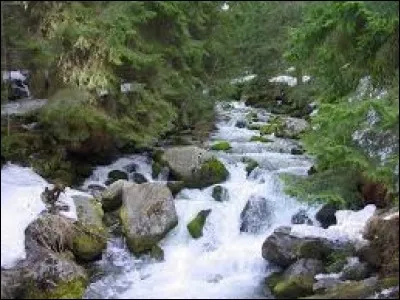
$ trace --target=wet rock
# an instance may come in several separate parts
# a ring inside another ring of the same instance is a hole
[[[183,181],[168,181],[167,183],[167,187],[169,188],[171,192],[174,197],[183,189],[185,185]]]
[[[103,250],[106,248],[107,240],[107,233],[102,221],[104,214],[101,203],[94,199],[83,196],[72,196],[77,210],[78,221],[76,223],[76,232],[73,238],[73,246],[72,251],[77,259],[80,261],[91,261],[100,258]]]
[[[120,213],[120,217],[124,234],[125,234],[128,247],[133,253],[138,254],[149,251],[155,245],[173,228],[177,225],[178,221],[177,215],[172,195],[169,189],[165,185],[158,183],[148,183],[136,184],[132,183],[123,187],[122,196],[122,200],[123,204]]]
[[[292,155],[300,155],[304,154],[305,150],[304,152],[304,149],[300,148],[292,148],[290,152]]]
[[[327,228],[332,225],[336,224],[337,222],[335,214],[337,210],[337,207],[333,204],[328,203],[324,205],[323,205],[321,209],[316,213],[315,217],[318,222],[320,222],[321,226],[322,227],[326,229]]]
[[[324,267],[322,261],[314,259],[309,259],[301,258],[287,268],[283,274],[284,278],[288,279],[294,276],[303,275],[309,275],[313,277],[317,274],[324,272]]]
[[[126,172],[130,174],[131,173],[132,173],[136,172],[139,166],[135,163],[131,163],[123,167]]]
[[[148,181],[145,176],[139,173],[135,172],[132,176],[133,181],[138,184],[140,184]]]
[[[203,234],[203,228],[205,224],[205,222],[208,216],[211,212],[211,208],[206,210],[201,210],[197,215],[187,226],[187,228],[191,236],[196,239],[201,237]]]
[[[307,172],[308,175],[311,175],[317,173],[316,167],[314,166],[310,167],[310,168]]]
[[[240,215],[241,222],[240,231],[241,232],[257,233],[267,228],[271,225],[272,209],[267,199],[262,197],[258,197],[252,196],[247,202],[245,206]]]
[[[228,191],[225,187],[218,185],[214,187],[212,192],[212,196],[216,201],[221,202],[228,201],[229,199],[229,195]]]
[[[104,183],[107,185],[109,185],[121,179],[124,180],[128,180],[128,175],[126,172],[118,170],[113,170],[108,173],[108,178],[106,182]]]
[[[302,224],[313,225],[313,224],[312,220],[308,217],[307,213],[304,209],[300,209],[297,213],[292,216],[291,221],[292,224]]]
[[[151,249],[150,253],[150,257],[158,261],[163,261],[164,259],[164,252],[162,248],[157,245],[154,245]]]
[[[124,180],[118,180],[109,186],[101,195],[101,199],[102,207],[105,212],[111,211],[119,208],[122,204],[122,190],[124,186],[125,185],[129,184],[128,181]]]
[[[336,241],[338,242],[331,241],[321,237],[301,237],[291,234],[291,227],[278,227],[264,242],[262,246],[262,254],[263,258],[274,264],[284,268],[286,268],[300,258],[310,258],[325,261],[330,254],[339,251],[348,251],[349,253],[353,253],[354,249],[350,243],[342,242]]]
[[[258,162],[253,159],[248,157],[245,157],[241,160],[246,164],[246,168],[247,176],[249,176],[253,170],[259,166]]]
[[[235,125],[236,127],[241,128],[245,128],[247,124],[248,123],[244,120],[238,120]]]

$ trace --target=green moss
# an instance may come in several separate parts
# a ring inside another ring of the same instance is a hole
[[[396,275],[384,278],[380,280],[379,281],[379,285],[381,289],[387,289],[396,286],[400,285],[399,284],[399,276],[398,274]]]
[[[73,252],[77,260],[84,261],[91,261],[96,259],[101,256],[102,252],[106,247],[107,241],[105,229],[101,227],[78,224],[77,227],[77,231],[73,239]]]
[[[274,291],[273,290],[277,284],[281,281],[282,281],[283,277],[283,273],[281,272],[277,272],[273,273],[265,279],[265,283],[268,287],[270,291]]]
[[[222,142],[219,142],[211,146],[211,150],[226,151],[231,149],[231,145],[228,142],[224,141],[220,141]]]
[[[160,173],[162,169],[162,167],[160,163],[156,162],[153,161],[152,164],[152,176],[153,178],[157,178]]]
[[[259,129],[263,126],[262,125],[258,124],[248,124],[247,128],[250,130],[261,130]]]
[[[370,285],[365,283],[364,281],[352,281],[350,282],[346,282],[338,285],[332,288],[328,289],[322,294],[318,294],[308,297],[303,299],[366,299],[366,297],[370,296],[376,291],[378,287],[374,284]]]
[[[167,181],[167,186],[170,190],[172,194],[174,197],[183,189],[185,185],[183,181],[169,181],[168,183]]]
[[[28,299],[81,299],[85,291],[88,282],[87,282],[86,278],[80,277],[71,280],[67,282],[61,282],[56,285],[53,289],[47,290],[41,290],[38,285],[32,282],[27,284],[26,292],[23,298]]]
[[[343,252],[332,252],[327,258],[326,271],[329,273],[339,273],[347,263],[347,257],[349,256],[347,253]]]
[[[252,136],[250,140],[252,142],[257,141],[265,143],[270,142],[271,142],[273,141],[269,139],[264,137],[255,135],[256,136]]]
[[[198,213],[196,217],[187,225],[187,228],[191,236],[196,239],[201,237],[203,233],[202,232],[206,219],[210,211],[211,210],[205,210],[207,211],[202,211]]]
[[[246,119],[248,122],[252,121],[257,122],[258,120],[258,116],[256,112],[250,112],[246,115]]]
[[[199,170],[194,174],[192,178],[188,178],[184,180],[187,187],[196,188],[201,188],[206,187],[213,184],[220,183],[224,181],[228,178],[229,174],[228,170],[225,168],[224,164],[214,157],[202,163]]]
[[[273,290],[273,294],[280,298],[285,298],[294,299],[300,297],[309,295],[313,293],[313,285],[314,281],[313,276],[304,276],[300,275],[298,276],[293,276],[286,280],[283,280],[277,283]]]

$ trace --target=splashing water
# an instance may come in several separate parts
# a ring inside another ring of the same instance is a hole
[[[128,252],[123,240],[119,238],[112,238],[108,243],[108,247],[101,261],[94,264],[103,274],[90,285],[85,296],[87,298],[216,298],[262,298],[262,280],[273,269],[261,256],[261,246],[266,237],[278,226],[290,223],[292,215],[302,208],[309,209],[311,216],[315,210],[299,203],[283,193],[278,173],[289,172],[304,176],[312,163],[306,156],[294,156],[287,153],[273,153],[270,145],[257,142],[250,142],[250,138],[257,132],[242,128],[235,127],[236,121],[243,118],[252,109],[239,102],[234,102],[227,118],[217,124],[218,130],[214,133],[210,142],[221,139],[231,142],[232,148],[231,153],[215,153],[228,169],[230,176],[228,180],[221,184],[228,190],[229,200],[225,202],[217,202],[211,197],[213,186],[203,189],[184,189],[176,197],[175,202],[179,223],[159,244],[163,248],[165,260],[161,262],[154,262],[148,257],[136,258]],[[270,217],[272,226],[263,230],[258,234],[240,232],[240,214],[251,196],[265,197],[272,212]],[[150,162],[144,157],[137,156],[120,159],[111,166],[98,168],[85,184],[105,182],[107,172],[113,169],[123,169],[123,165],[133,161],[141,165],[140,170],[146,178],[151,179]],[[186,226],[199,211],[205,209],[212,209],[211,213],[206,221],[201,238],[196,240],[189,235]],[[244,156],[255,158],[260,164],[260,168],[256,168],[248,177],[246,173],[245,164],[240,161]],[[290,147],[291,142],[272,137],[275,143],[283,143],[282,147]],[[223,114],[221,107],[217,105],[220,115]]]

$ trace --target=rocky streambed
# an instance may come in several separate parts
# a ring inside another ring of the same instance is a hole
[[[2,195],[1,199],[2,227],[2,271],[1,290],[2,298],[58,298],[62,297],[109,298],[294,298],[302,297],[332,298],[392,298],[398,294],[398,235],[398,211],[377,211],[372,204],[359,211],[337,211],[327,208],[309,206],[283,194],[280,174],[287,172],[305,177],[313,162],[304,152],[296,137],[309,126],[304,120],[292,118],[280,118],[261,109],[254,109],[238,102],[217,104],[218,118],[217,129],[211,136],[206,150],[193,146],[161,148],[151,153],[121,157],[111,165],[98,167],[84,183],[79,191],[67,189],[62,199],[69,207],[70,212],[57,215],[47,214],[39,194],[48,183],[30,169],[8,164],[2,169]]]

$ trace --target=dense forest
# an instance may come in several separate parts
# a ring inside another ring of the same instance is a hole
[[[391,200],[398,198],[398,3],[394,2],[232,2],[153,2],[69,2],[23,1],[14,6],[4,4],[3,20],[5,47],[19,50],[17,67],[24,67],[33,71],[32,90],[38,97],[45,96],[52,99],[39,116],[34,116],[44,128],[45,137],[32,136],[24,132],[13,132],[2,139],[2,157],[6,159],[26,160],[32,152],[43,152],[44,165],[39,154],[33,162],[45,176],[70,178],[61,172],[75,168],[62,161],[65,154],[78,160],[81,156],[106,157],[116,149],[130,152],[153,146],[167,135],[176,136],[185,129],[203,140],[212,127],[214,100],[245,97],[247,103],[277,110],[274,103],[277,88],[267,80],[292,66],[299,84],[286,90],[289,105],[277,112],[301,116],[307,103],[318,102],[319,113],[311,119],[312,129],[302,136],[307,151],[316,157],[316,173],[304,180],[288,178],[291,193],[311,200],[330,201],[355,205],[359,186],[368,182]],[[252,81],[236,85],[229,84],[230,80],[250,73],[258,76]],[[50,71],[50,89],[43,91],[43,70]],[[121,93],[120,85],[131,82],[129,93]],[[301,82],[304,74],[312,76],[311,82]],[[2,89],[3,100],[7,89]]]

